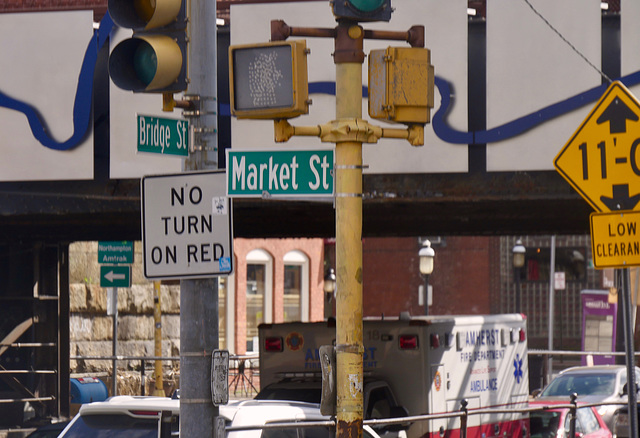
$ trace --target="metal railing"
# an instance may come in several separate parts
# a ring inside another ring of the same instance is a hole
[[[568,436],[575,436],[575,430],[576,412],[578,408],[593,407],[605,405],[615,405],[626,406],[626,403],[577,403],[577,394],[573,394],[567,403],[561,404],[552,404],[518,409],[496,408],[489,408],[467,409],[467,400],[462,400],[460,410],[448,413],[417,415],[397,418],[375,419],[364,420],[363,424],[372,427],[398,425],[423,421],[458,418],[460,422],[460,438],[467,438],[468,420],[470,416],[490,414],[522,414],[541,411],[549,409],[569,409],[570,414],[569,421],[570,430]],[[271,429],[296,428],[325,427],[336,428],[336,423],[335,419],[320,421],[306,421],[284,422],[247,426],[229,426],[225,427],[226,432]],[[445,435],[444,430],[440,430],[441,436]]]
[[[229,388],[233,388],[234,395],[238,395],[243,397],[247,397],[259,393],[254,382],[254,377],[259,374],[256,364],[260,357],[256,354],[254,355],[232,355],[229,357],[230,363],[230,379]],[[70,360],[78,360],[111,361],[115,363],[119,361],[140,361],[141,388],[141,395],[145,395],[146,380],[145,363],[158,360],[165,361],[180,361],[180,357],[152,356],[134,356],[117,355],[113,356],[71,356]],[[112,370],[112,376],[117,376],[117,367],[116,370]]]

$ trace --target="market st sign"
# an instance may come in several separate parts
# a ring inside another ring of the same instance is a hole
[[[319,196],[324,197],[334,196],[334,180],[333,176],[334,156],[333,149],[313,150],[290,150],[268,151],[259,150],[243,151],[227,149],[227,195],[236,197],[240,196],[251,197]]]

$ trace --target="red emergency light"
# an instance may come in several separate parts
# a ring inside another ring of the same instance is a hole
[[[283,350],[283,341],[282,337],[267,337],[266,339],[265,337],[264,345],[265,351],[270,352],[282,352]]]
[[[401,350],[413,350],[418,349],[418,339],[417,335],[400,335],[399,338],[399,346]]]

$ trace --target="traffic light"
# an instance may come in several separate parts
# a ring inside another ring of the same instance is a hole
[[[387,49],[371,50],[369,57],[369,81],[368,85],[369,115],[373,118],[392,122],[413,124],[425,124],[430,122],[430,110],[434,105],[434,68],[430,62],[430,50],[425,48],[389,47]]]
[[[307,114],[309,109],[307,61],[308,52],[305,40],[293,40],[234,46],[229,46],[229,71],[231,110],[232,114],[240,119],[284,119],[293,118],[303,114]]]
[[[392,11],[391,4],[391,0],[331,0],[334,15],[338,19],[345,19],[358,22],[363,21],[390,21]]]
[[[186,74],[187,54],[186,48],[187,44],[186,29],[187,24],[185,0],[108,0],[108,10],[114,22],[120,27],[133,29],[133,36],[120,42],[112,51],[109,58],[109,73],[115,85],[122,89],[137,92],[165,93],[183,91],[187,88]]]

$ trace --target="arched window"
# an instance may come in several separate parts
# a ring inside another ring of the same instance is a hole
[[[272,322],[273,277],[273,260],[269,253],[263,250],[258,249],[250,251],[247,257],[246,300],[246,336],[247,352],[258,352],[258,325],[265,322],[268,323]]]
[[[309,321],[309,259],[305,254],[299,251],[292,251],[284,255],[284,322],[297,321],[301,321],[305,322]]]

